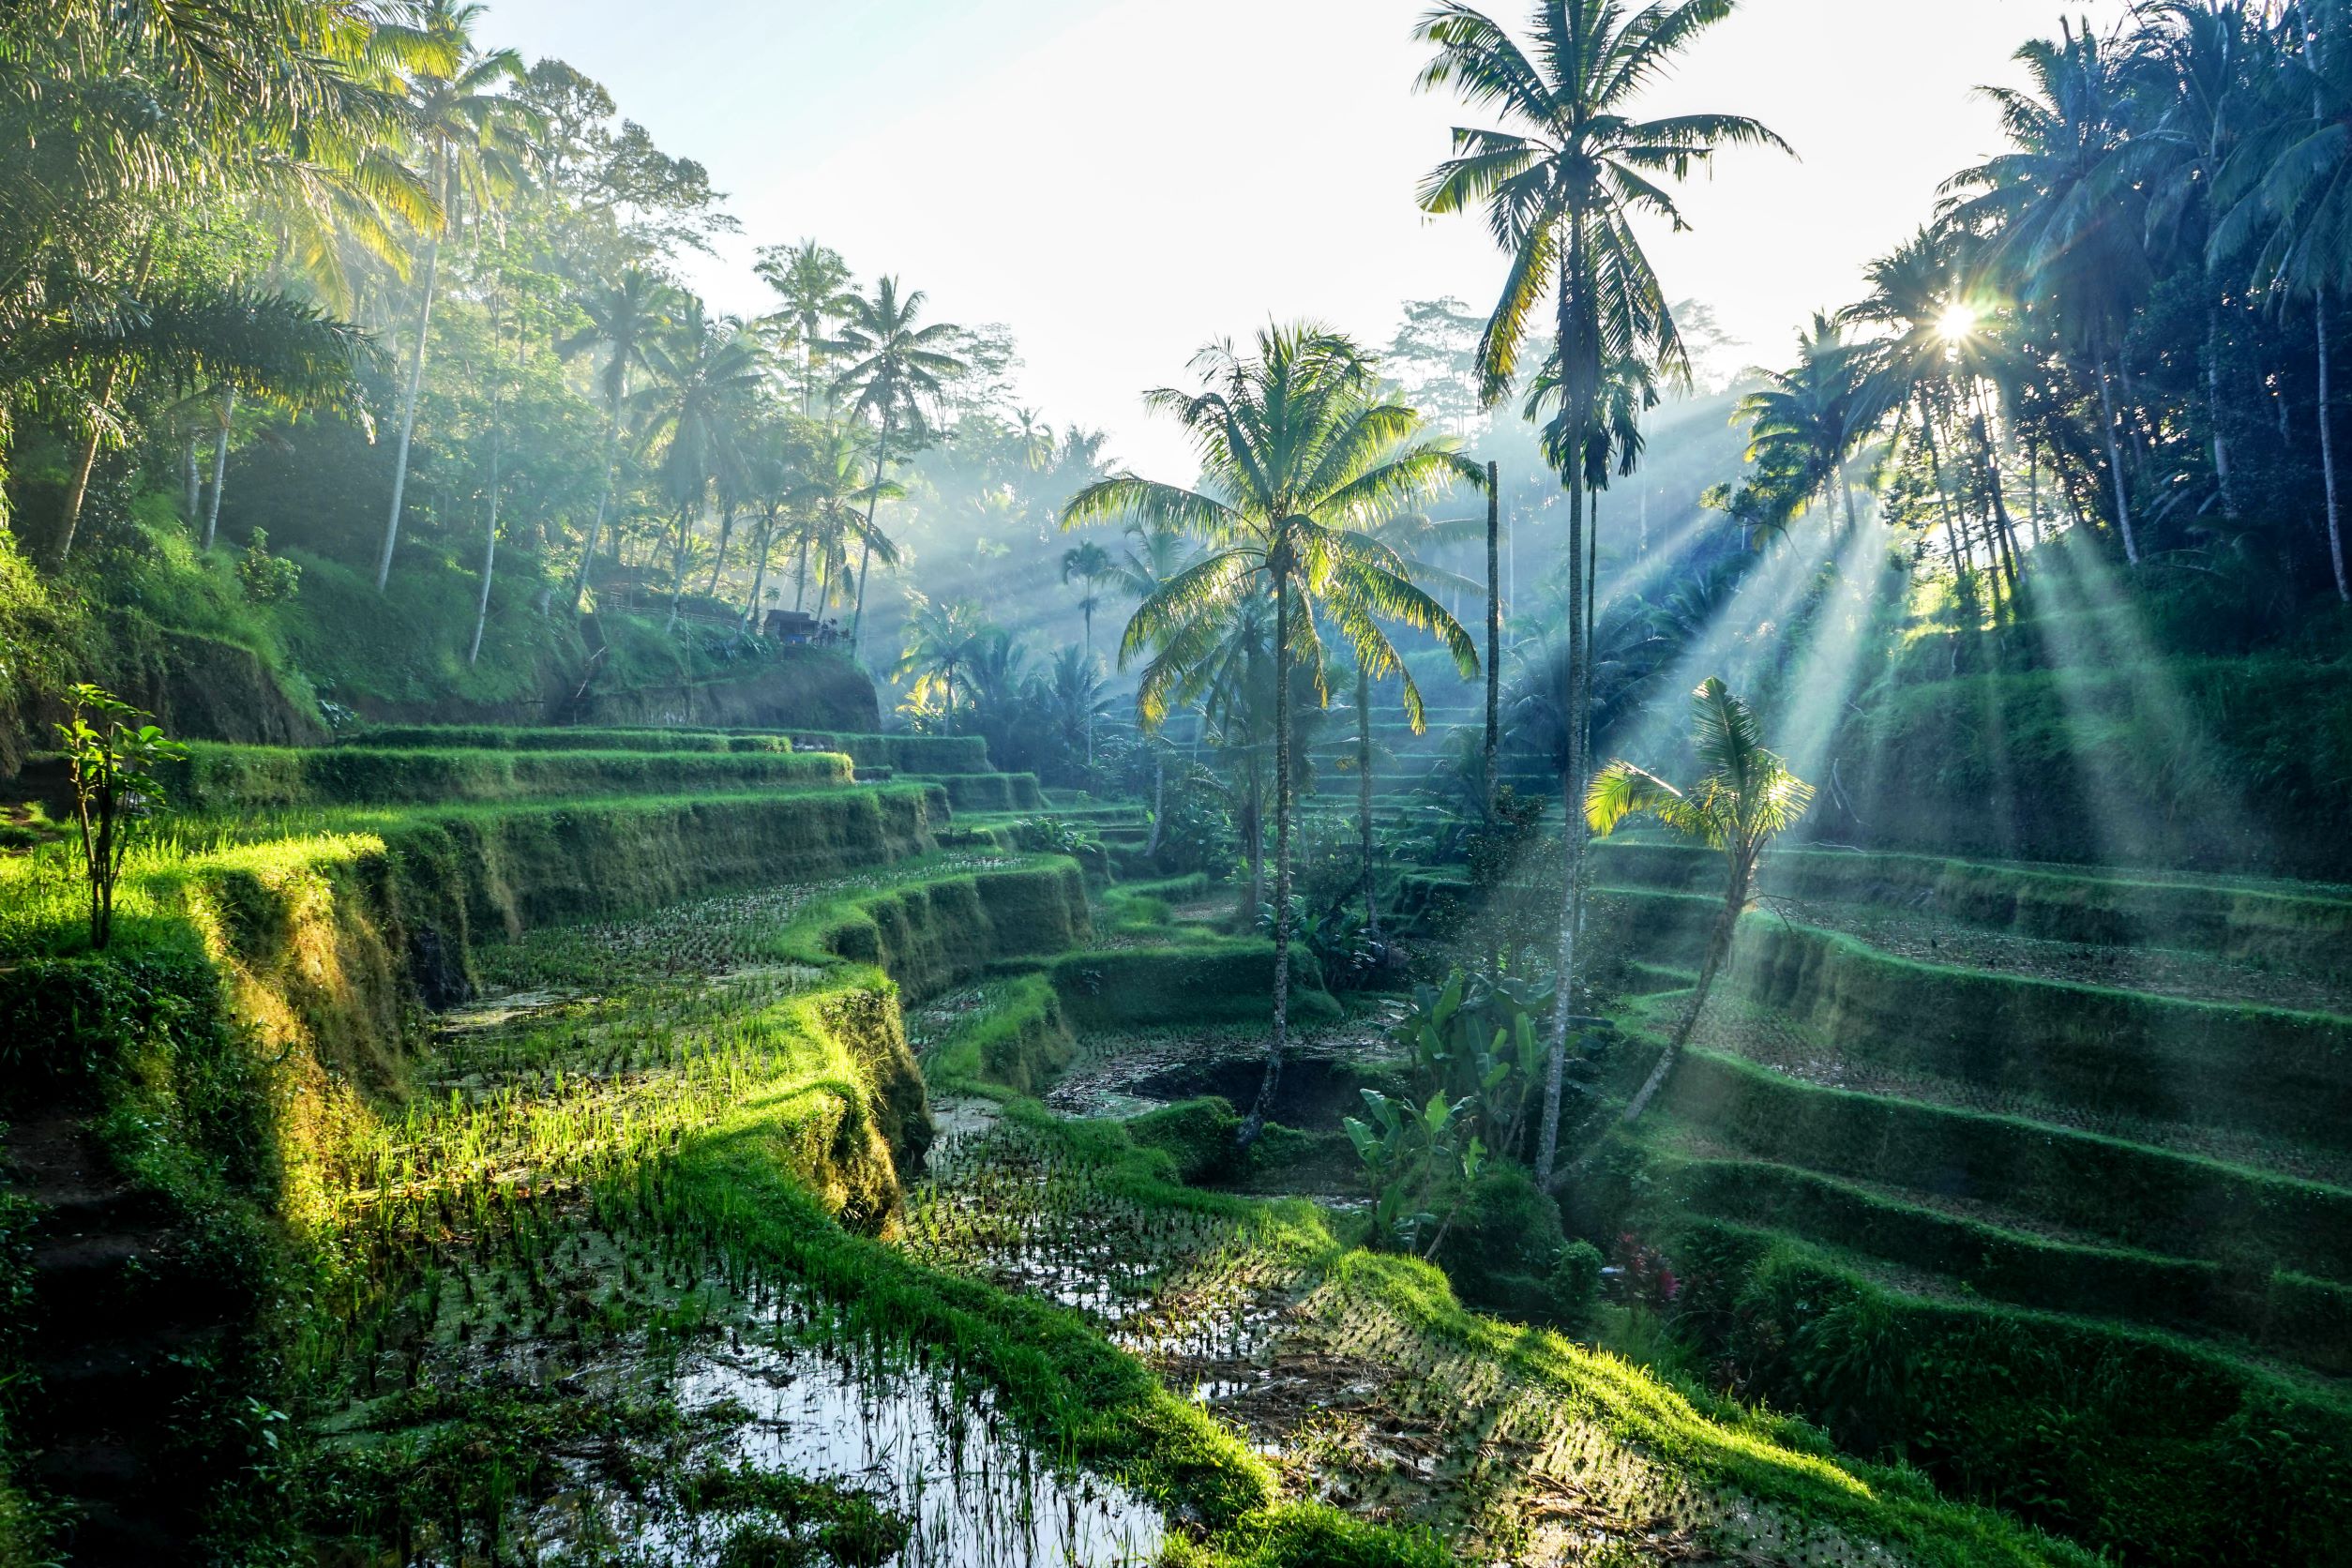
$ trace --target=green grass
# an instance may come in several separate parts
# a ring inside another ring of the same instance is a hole
[[[2352,1345],[2342,1330],[2352,1318],[2352,1289],[2284,1271],[2261,1272],[2154,1253],[2058,1242],[1924,1206],[1800,1168],[1765,1161],[1685,1158],[1660,1151],[1652,1154],[1648,1176],[1660,1186],[1646,1206],[1661,1214],[1681,1205],[1695,1214],[1772,1229],[1943,1276],[1956,1289],[2024,1307],[2227,1334],[2328,1373],[2352,1372]]]
[[[1866,1182],[1965,1197],[2047,1224],[2085,1231],[2125,1247],[2221,1262],[2266,1274],[2282,1265],[2341,1283],[2352,1281],[2352,1192],[2104,1137],[1998,1116],[1808,1085],[1713,1051],[1687,1050],[1664,1096],[1669,1112],[1742,1154]]]
[[[1739,993],[1834,1040],[1846,1056],[2058,1103],[2170,1122],[2231,1125],[2338,1147],[2352,1146],[2352,1021],[2329,1015],[2191,1000],[1920,962],[1884,953],[1856,939],[1755,912],[1745,920],[1726,979]]]
[[[352,805],[445,805],[568,796],[586,800],[622,794],[699,794],[745,790],[787,790],[852,783],[850,761],[835,753],[733,753],[688,747],[673,752],[646,748],[536,750],[383,746],[283,748],[195,743],[185,761],[166,765],[159,776],[170,800],[199,812]]]

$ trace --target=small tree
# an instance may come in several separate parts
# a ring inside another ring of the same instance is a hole
[[[1650,816],[1670,830],[1724,852],[1726,863],[1726,896],[1708,942],[1696,988],[1659,1063],[1627,1107],[1625,1121],[1636,1119],[1666,1080],[1696,1023],[1752,893],[1756,864],[1770,840],[1801,820],[1814,794],[1813,787],[1794,776],[1778,755],[1764,748],[1759,726],[1751,709],[1716,677],[1710,677],[1694,693],[1694,745],[1702,774],[1688,794],[1624,761],[1614,761],[1592,779],[1585,799],[1588,823],[1605,837],[1631,816]]]
[[[84,867],[89,882],[91,946],[103,951],[111,940],[115,885],[127,852],[132,822],[163,803],[163,791],[150,771],[164,761],[186,758],[187,747],[166,738],[158,727],[136,722],[148,716],[94,685],[81,684],[70,689],[71,722],[58,725],[72,784]]]

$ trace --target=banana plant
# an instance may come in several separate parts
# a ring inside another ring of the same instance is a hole
[[[1417,1109],[1411,1100],[1367,1089],[1361,1091],[1368,1118],[1346,1118],[1342,1124],[1366,1171],[1373,1193],[1375,1234],[1380,1243],[1425,1259],[1434,1256],[1464,1198],[1486,1165],[1486,1149],[1472,1128],[1471,1099],[1450,1101],[1436,1093]],[[1451,1190],[1444,1215],[1435,1213],[1435,1203]]]

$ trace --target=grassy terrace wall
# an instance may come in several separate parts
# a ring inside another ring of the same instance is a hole
[[[2328,1015],[2194,1001],[1921,963],[1888,955],[1848,937],[1799,926],[1762,913],[1744,921],[1728,976],[1741,992],[1833,1039],[1848,1057],[2070,1105],[2088,1105],[2164,1121],[2232,1124],[2335,1147],[2352,1146],[2352,1022]]]
[[[1274,953],[1271,942],[1217,942],[1182,947],[1067,952],[1053,960],[1047,971],[1071,1025],[1080,1028],[1110,1028],[1179,1019],[1191,1023],[1257,1021],[1268,1017]],[[1339,1005],[1321,986],[1312,957],[1294,949],[1291,972],[1291,1015],[1300,1020],[1339,1018]]]
[[[595,798],[620,794],[686,793],[846,786],[852,781],[850,761],[838,754],[701,750],[426,748],[349,746],[316,748],[274,748],[198,744],[184,761],[167,765],[161,776],[173,801],[202,812],[344,805],[436,805],[560,797]]]
[[[2352,1192],[2120,1140],[1998,1116],[1812,1086],[1717,1053],[1695,1049],[1686,1053],[1664,1097],[1673,1114],[1742,1154],[1964,1200],[1978,1200],[2128,1247],[2220,1262],[2267,1274],[2284,1260],[2320,1279],[2352,1283]]]
[[[930,776],[988,774],[993,771],[983,738],[975,736],[939,736],[898,733],[860,733],[802,730],[785,731],[799,748],[842,752],[863,767],[888,767],[896,772]]]
[[[1754,1160],[1689,1159],[1659,1152],[1649,1165],[1662,1206],[1781,1231],[1900,1266],[1961,1279],[1988,1298],[2031,1308],[2232,1335],[2322,1372],[2352,1374],[2352,1288],[2282,1270],[2269,1272],[2149,1253],[2056,1242],[1908,1202],[1795,1167]]]
[[[367,747],[403,749],[480,749],[523,751],[635,751],[671,753],[705,753],[786,751],[793,749],[788,737],[771,732],[735,736],[716,730],[600,727],[505,728],[493,726],[371,726],[347,738],[349,744]]]
[[[2088,944],[2179,947],[2226,957],[2289,962],[2327,960],[2352,942],[2352,899],[2284,885],[2141,877],[2126,873],[1989,864],[1907,853],[1783,849],[1767,859],[1760,879],[1767,891],[1787,896],[1922,908],[1963,922],[2033,937]],[[1721,858],[1706,850],[1673,844],[1612,838],[1594,845],[1595,867],[1604,884],[1704,893],[1721,885]]]

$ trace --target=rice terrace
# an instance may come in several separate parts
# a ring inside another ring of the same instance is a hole
[[[21,0],[0,26],[0,1568],[2053,1568],[2352,1564],[2352,0]]]

